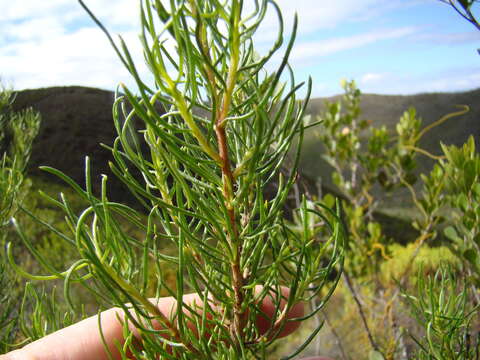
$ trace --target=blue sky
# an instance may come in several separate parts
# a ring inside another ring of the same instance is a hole
[[[480,45],[480,32],[446,5],[436,0],[278,0],[289,25],[296,10],[299,16],[299,32],[291,60],[297,79],[302,81],[311,75],[314,81],[313,96],[327,96],[340,93],[340,79],[355,79],[363,93],[410,94],[424,92],[462,91],[480,87],[480,55],[476,52]],[[88,17],[75,0],[0,0],[0,76],[6,84],[18,89],[65,85],[81,85],[113,90],[119,82],[132,83],[104,36]],[[138,20],[137,1],[127,0],[84,0],[87,4],[113,33],[123,34],[138,63],[143,63],[137,39]],[[267,18],[256,40],[260,53],[274,39],[276,24],[273,16]],[[139,65],[141,71],[146,73],[145,66]]]

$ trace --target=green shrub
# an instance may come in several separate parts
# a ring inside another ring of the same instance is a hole
[[[18,308],[14,299],[19,296],[22,291],[14,286],[15,282],[14,275],[10,268],[6,266],[6,260],[4,251],[8,225],[12,217],[18,209],[19,205],[28,191],[29,182],[24,180],[24,171],[28,161],[33,140],[37,134],[40,120],[39,115],[30,109],[17,113],[12,111],[11,107],[13,100],[12,93],[0,85],[0,329],[0,353],[8,350],[9,346],[15,338],[16,319]]]
[[[271,74],[266,74],[265,65],[283,44],[283,18],[275,2],[260,1],[250,14],[246,14],[241,0],[230,0],[221,5],[215,0],[156,2],[141,1],[141,39],[144,55],[154,81],[150,84],[141,79],[123,40],[117,45],[97,19],[85,8],[105,32],[138,87],[138,95],[123,85],[117,96],[113,116],[118,135],[111,149],[115,160],[110,166],[137,199],[144,212],[108,200],[108,179],[103,177],[101,197],[93,196],[88,160],[85,190],[56,169],[44,168],[65,181],[87,204],[78,214],[67,197],[49,199],[65,214],[65,225],[49,228],[76,251],[76,258],[62,271],[25,235],[22,240],[48,275],[25,274],[33,280],[63,279],[66,300],[75,312],[80,310],[72,300],[72,283],[82,284],[105,307],[117,306],[124,310],[125,318],[137,326],[137,338],[143,349],[127,345],[119,351],[125,356],[128,351],[140,358],[219,359],[264,358],[283,327],[294,320],[287,317],[288,311],[298,304],[318,297],[322,300],[305,314],[304,319],[310,318],[320,311],[336,286],[343,261],[343,233],[338,208],[329,209],[319,204],[309,207],[304,199],[299,211],[299,232],[292,231],[283,208],[297,175],[297,164],[305,127],[303,117],[306,102],[296,100],[296,92],[302,85],[296,84],[287,61],[298,29],[296,20],[279,67]],[[251,39],[268,10],[277,15],[280,27],[278,37],[271,50],[263,57],[255,52]],[[162,313],[148,298],[163,293],[175,297],[179,306],[171,317]],[[256,317],[264,315],[259,305],[267,298],[274,302],[275,312],[265,335],[257,330]],[[328,236],[321,241],[315,237],[308,225],[312,216],[324,216]],[[182,297],[188,292],[198,292],[204,300],[204,309],[192,308]],[[46,308],[38,307],[44,314],[31,319],[33,329],[41,322],[60,325]],[[269,198],[264,190],[273,179],[277,184],[276,192]],[[309,337],[287,359],[297,355],[313,337]],[[175,284],[168,283],[165,269],[175,274]],[[175,43],[175,54],[164,44],[167,38]],[[46,246],[58,250],[62,246],[45,239]],[[291,77],[287,84],[279,81],[285,72]],[[142,152],[140,142],[148,144],[148,153]],[[133,127],[133,117],[140,119],[139,127]],[[14,267],[13,250],[10,246],[9,257]],[[293,159],[289,159],[290,149],[297,150]],[[142,181],[131,175],[135,172],[142,174]],[[163,330],[156,329],[152,320],[162,325]],[[134,336],[126,327],[126,339]],[[283,289],[286,285],[290,290],[287,297]],[[224,26],[226,37],[218,31]]]
[[[337,294],[343,312],[336,313],[340,320],[339,333],[345,322],[359,323],[356,327],[364,330],[364,337],[359,337],[356,343],[343,348],[362,348],[374,358],[395,358],[420,344],[405,337],[404,327],[413,334],[425,325],[424,321],[411,322],[398,299],[399,292],[415,294],[418,290],[415,285],[424,284],[424,278],[441,270],[443,263],[451,266],[451,276],[467,277],[468,286],[473,286],[478,279],[478,231],[480,202],[477,196],[480,163],[472,138],[462,148],[443,146],[445,156],[433,155],[418,147],[418,142],[432,128],[441,124],[451,118],[464,114],[468,108],[449,114],[423,129],[414,109],[410,109],[400,118],[393,135],[384,128],[373,128],[368,121],[361,119],[360,91],[356,87],[354,82],[344,82],[345,96],[340,102],[327,104],[325,112],[317,120],[321,121],[321,126],[317,133],[325,148],[324,157],[333,168],[332,180],[343,195],[342,206],[349,236],[344,272],[345,284],[341,285],[342,292]],[[376,213],[386,195],[403,188],[410,193],[415,209],[411,209],[410,221],[417,234],[406,242],[401,236],[402,229],[388,237],[383,226],[376,218]],[[415,175],[416,159],[419,155],[434,158],[437,162],[429,174]],[[438,233],[443,229],[449,241],[438,244]],[[329,193],[323,197],[326,203],[333,204],[333,197]],[[466,297],[466,304],[472,308],[472,297]],[[355,314],[355,320],[345,314]]]
[[[382,279],[382,283],[387,284],[399,279],[408,271],[410,274],[410,283],[414,285],[418,282],[417,274],[422,277],[435,274],[440,268],[442,264],[448,264],[454,269],[458,269],[462,264],[447,246],[432,247],[425,245],[418,249],[416,243],[412,243],[405,246],[398,244],[389,245],[387,249],[388,259],[383,262],[380,267],[380,271]]]
[[[480,349],[480,345],[475,328],[475,319],[478,309],[478,305],[473,305],[471,299],[471,291],[470,284],[466,283],[452,268],[443,264],[436,272],[429,275],[424,279],[424,272],[419,269],[417,290],[415,296],[408,294],[404,294],[412,312],[413,317],[422,325],[423,331],[419,337],[412,335],[418,346],[415,358],[420,359],[436,359],[440,360],[463,359],[477,359]]]

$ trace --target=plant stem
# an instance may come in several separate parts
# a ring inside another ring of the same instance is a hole
[[[221,101],[221,107],[216,111],[214,128],[218,145],[219,164],[221,168],[225,206],[227,210],[229,226],[231,230],[229,236],[233,257],[231,265],[233,294],[234,295],[233,318],[230,330],[233,339],[238,342],[244,340],[244,330],[247,319],[246,314],[242,309],[244,298],[243,288],[244,284],[244,280],[240,265],[242,250],[242,245],[238,240],[237,216],[234,209],[233,204],[234,193],[233,186],[235,179],[232,170],[229,156],[226,129],[227,122],[225,121],[228,115],[232,98],[232,94],[235,86],[239,60],[239,28],[240,14],[238,1],[235,1],[233,5],[235,13],[235,19],[233,25],[233,29],[230,65],[227,80],[227,85]],[[203,54],[210,62],[212,61],[206,38],[206,34],[196,6],[194,1],[191,1],[192,13],[197,19],[198,23],[198,44]],[[217,90],[217,83],[212,70],[205,64],[205,72],[210,83],[210,87],[214,103],[219,104],[220,96]]]
[[[346,270],[344,270],[343,275],[343,276],[350,291],[353,297],[358,309],[363,325],[368,337],[370,343],[373,349],[374,350],[380,352],[378,346],[374,340],[370,329],[368,325],[364,311],[361,303],[355,290],[353,286],[350,278]]]
[[[240,268],[240,262],[242,251],[242,245],[238,240],[238,230],[235,211],[232,203],[233,199],[233,183],[234,179],[231,169],[227,146],[226,135],[224,127],[219,123],[216,127],[216,133],[219,146],[219,151],[221,159],[222,177],[224,186],[223,189],[226,205],[231,228],[230,241],[231,246],[234,247],[233,252],[234,256],[232,260],[231,269],[233,277],[234,305],[234,317],[231,331],[235,339],[243,341],[244,336],[243,331],[246,320],[245,314],[242,308],[244,297],[243,291],[244,281],[242,272]],[[221,120],[220,116],[217,120]]]
[[[234,191],[233,190],[234,178],[229,157],[227,137],[225,128],[227,124],[226,119],[229,113],[232,96],[236,82],[239,60],[240,43],[239,39],[240,35],[239,29],[240,17],[240,5],[238,1],[234,1],[232,7],[233,7],[234,17],[232,25],[232,37],[230,63],[230,67],[228,73],[226,88],[222,98],[222,105],[218,112],[216,117],[215,130],[218,144],[223,184],[223,192],[231,230],[229,236],[232,249],[233,257],[231,265],[233,293],[234,293],[233,320],[230,331],[237,344],[244,342],[244,330],[247,320],[247,313],[241,308],[245,298],[243,288],[244,284],[244,280],[240,264],[242,253],[242,245],[238,238],[237,215],[233,206]]]
[[[325,310],[322,310],[322,314],[325,320],[325,321],[329,327],[333,336],[334,336],[335,340],[340,351],[342,356],[342,359],[347,360],[351,359],[346,355],[346,354],[341,338],[336,330],[334,326],[331,322]],[[319,353],[320,349],[318,348],[316,352]]]

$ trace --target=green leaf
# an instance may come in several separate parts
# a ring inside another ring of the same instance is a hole
[[[475,183],[472,188],[475,195],[480,198],[480,183]]]
[[[385,360],[384,356],[379,352],[379,351],[373,350],[369,353],[369,355],[368,359],[371,360]]]
[[[333,208],[336,202],[336,199],[332,194],[328,193],[323,197],[323,202],[327,207],[332,208]]]
[[[464,165],[465,191],[469,191],[473,185],[478,175],[478,171],[475,160],[467,160],[465,164]]]
[[[467,212],[468,210],[469,204],[469,200],[465,194],[463,193],[462,193],[457,196],[457,205],[463,212]]]
[[[68,183],[87,205],[77,216],[62,195],[62,201],[52,201],[67,214],[68,227],[75,235],[71,238],[53,226],[47,227],[73,246],[79,259],[65,272],[56,271],[56,265],[39,252],[19,230],[19,235],[34,256],[50,275],[32,277],[36,279],[64,279],[64,298],[73,300],[70,283],[81,282],[101,304],[120,307],[127,319],[124,327],[125,343],[117,347],[123,359],[133,335],[128,323],[133,324],[143,340],[141,354],[132,346],[132,355],[137,358],[229,359],[264,358],[265,348],[273,342],[289,319],[277,311],[270,321],[279,327],[264,336],[257,331],[254,319],[263,314],[257,305],[269,298],[278,311],[285,296],[286,310],[308,297],[319,302],[303,319],[315,316],[330,297],[340,278],[344,257],[345,232],[339,202],[330,199],[330,207],[304,199],[297,224],[290,227],[290,220],[283,212],[295,183],[305,127],[304,117],[312,86],[309,79],[304,100],[299,102],[296,94],[302,85],[296,83],[288,61],[297,31],[297,17],[287,43],[283,47],[284,31],[283,19],[276,1],[255,1],[255,9],[242,16],[242,0],[217,1],[147,0],[140,2],[141,44],[150,75],[143,80],[135,66],[134,57],[121,38],[115,43],[108,31],[81,0],[81,5],[105,34],[135,82],[138,95],[121,84],[123,95],[116,94],[113,116],[118,137],[110,148],[114,158],[111,167],[137,199],[148,217],[125,205],[109,201],[106,177],[102,178],[101,197],[94,195],[90,169],[87,162],[85,189],[60,171],[50,168],[44,169]],[[276,13],[279,21],[278,38],[261,60],[253,49],[252,37],[266,13],[267,7]],[[177,301],[174,323],[149,300],[161,294],[173,296]],[[358,137],[346,134],[345,139],[334,138],[331,143],[346,160],[360,143]],[[339,105],[331,105],[331,116],[324,120],[341,129],[358,116],[358,110],[345,117]],[[217,304],[201,309],[183,301],[186,291],[197,291],[206,306],[214,298]],[[283,46],[280,65],[269,75],[265,73],[265,63]],[[301,352],[320,330],[320,325],[295,351],[292,357]],[[48,330],[49,317],[39,317],[36,326],[41,330]],[[152,317],[168,332],[168,336],[157,336]],[[359,94],[352,82],[349,88],[354,108]],[[266,196],[266,185],[275,182],[275,194]],[[286,297],[282,290],[284,283],[291,287]],[[317,228],[326,239],[317,242]],[[172,50],[167,50],[165,42],[174,42]],[[261,294],[251,291],[261,284]],[[294,160],[287,159],[296,148]],[[301,228],[300,238],[292,232]],[[291,79],[284,82],[286,71]],[[340,173],[339,184],[345,182]],[[92,284],[82,282],[92,278]]]
[[[454,227],[450,226],[448,226],[448,227],[444,229],[444,233],[447,238],[453,241],[457,242],[457,241],[461,239],[459,238],[457,233]]]
[[[373,239],[376,240],[380,238],[381,236],[381,227],[379,223],[371,222],[369,222],[367,226],[368,231]]]

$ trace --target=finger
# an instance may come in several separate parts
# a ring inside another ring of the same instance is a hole
[[[97,315],[90,317],[29,344],[21,349],[0,357],[0,360],[78,360],[90,359],[107,360],[109,359],[105,346],[106,345],[114,359],[121,359],[120,353],[117,349],[117,344],[124,344],[123,329],[123,323],[125,319],[125,315],[122,309],[118,308],[113,308],[102,312],[99,316]],[[176,302],[174,298],[169,297],[167,298],[159,298],[155,303],[164,314],[168,314],[172,308],[174,308]],[[190,298],[195,299],[195,295],[185,295],[186,301]],[[102,334],[105,341],[105,345],[102,340]],[[99,323],[101,324],[101,332],[100,334]]]
[[[264,334],[267,333],[272,325],[272,319],[275,315],[276,305],[271,297],[267,296],[263,301],[260,307],[260,309],[266,316],[260,315],[257,318],[256,323],[260,334]],[[288,321],[289,319],[293,319],[301,317],[304,315],[304,306],[301,302],[293,305],[286,316],[287,320],[278,335],[279,338],[284,337],[292,333],[300,326],[301,322],[299,321]],[[281,287],[282,295],[280,302],[280,309],[283,309],[286,305],[286,299],[288,298],[290,291],[287,287]],[[277,330],[275,326],[271,334],[275,334]],[[261,291],[262,287],[256,287],[256,291]]]
[[[53,333],[28,345],[21,349],[2,356],[0,354],[0,360],[77,360],[92,359],[105,360],[109,359],[105,345],[111,353],[114,359],[122,359],[116,347],[124,343],[123,324],[126,316],[121,308],[112,308],[101,313],[100,318],[96,315]],[[257,325],[260,333],[263,334],[270,329],[271,324],[276,308],[273,300],[268,295],[260,306],[265,315],[257,317]],[[175,312],[176,306],[176,298],[168,297],[156,299],[155,304],[166,317],[170,317]],[[183,297],[183,302],[190,307],[202,308],[203,303],[198,294],[188,294]],[[299,322],[287,322],[280,333],[280,337],[288,335],[299,327]],[[303,304],[296,304],[287,315],[287,319],[295,318],[303,315]],[[282,288],[283,296],[288,296],[289,288]],[[105,343],[103,343],[99,328],[99,322]],[[281,299],[281,308],[287,303]]]
[[[0,357],[1,360],[66,360],[95,359],[104,360],[108,359],[98,328],[99,322],[98,316],[93,316],[49,335],[27,345],[23,348],[5,355],[5,359]],[[114,356],[118,355],[114,345],[116,342],[123,343],[122,327],[117,319],[118,309],[113,308],[101,313],[101,320],[102,330],[108,346],[110,350],[114,351]]]
[[[266,296],[263,300],[259,307],[261,312],[257,317],[256,322],[256,326],[261,336],[269,332],[279,338],[287,336],[296,330],[300,325],[301,321],[291,321],[289,320],[304,316],[304,305],[300,303],[295,304],[291,307],[286,315],[286,321],[272,326],[273,319],[277,317],[276,312],[275,294],[272,292],[271,296]],[[201,312],[204,307],[203,302],[197,294],[190,294],[184,296],[183,300],[186,305]],[[173,301],[159,305],[161,312],[169,317],[176,313],[176,300],[170,297]],[[285,308],[290,291],[289,287],[281,287],[280,312]],[[258,294],[263,290],[263,286],[259,285],[255,287],[255,293]],[[189,311],[184,309],[184,313],[191,315]],[[188,324],[193,330],[194,324]],[[277,333],[281,326],[281,332]],[[215,304],[211,306],[215,309]],[[209,318],[211,314],[207,313]]]

